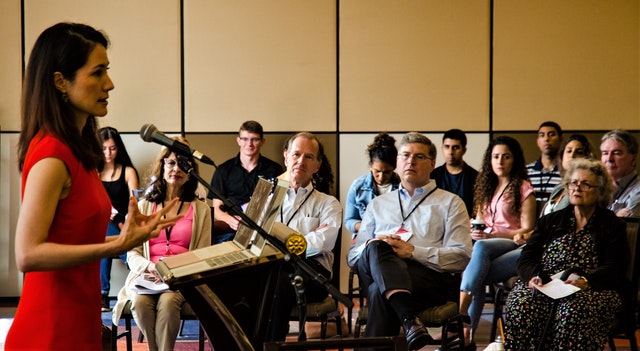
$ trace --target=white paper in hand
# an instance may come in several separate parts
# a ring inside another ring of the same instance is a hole
[[[392,233],[385,234],[381,233],[377,233],[376,236],[385,236],[392,235],[392,234],[400,236],[401,240],[406,241],[408,241],[412,235],[412,232],[407,230],[403,228],[399,228],[398,230]]]
[[[142,274],[134,281],[131,290],[139,294],[156,294],[168,291],[171,291],[166,283],[163,282],[155,283],[155,276],[148,274]]]

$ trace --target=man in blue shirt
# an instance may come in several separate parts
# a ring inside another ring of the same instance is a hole
[[[366,211],[358,235],[347,256],[348,266],[357,267],[360,281],[366,292],[369,311],[365,336],[396,336],[402,325],[410,350],[417,350],[433,340],[416,315],[419,311],[443,304],[450,299],[456,301],[459,294],[459,281],[454,274],[463,271],[470,258],[472,244],[469,232],[469,217],[464,203],[458,196],[438,188],[429,179],[435,165],[436,148],[428,138],[421,134],[412,132],[405,135],[399,142],[396,172],[401,176],[400,189],[379,196],[373,199]]]

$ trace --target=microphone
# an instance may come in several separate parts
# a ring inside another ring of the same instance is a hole
[[[153,142],[167,147],[173,151],[180,154],[194,157],[204,163],[215,166],[214,161],[197,150],[192,150],[188,145],[168,137],[157,129],[155,125],[151,124],[146,124],[141,127],[140,134],[141,138],[146,142]]]

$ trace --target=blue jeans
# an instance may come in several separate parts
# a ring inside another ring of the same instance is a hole
[[[112,257],[101,259],[100,268],[101,287],[101,291],[102,295],[108,295],[110,291],[110,284],[112,261]],[[120,234],[120,230],[117,224],[110,220],[107,231],[106,236],[112,236]],[[122,253],[119,257],[126,263],[126,253]]]
[[[518,247],[511,239],[499,238],[493,238],[476,241],[474,244],[470,261],[463,273],[460,290],[468,293],[474,298],[468,310],[471,321],[471,329],[476,331],[482,312],[486,293],[485,286],[503,281],[517,275],[516,264],[521,252],[521,247]]]

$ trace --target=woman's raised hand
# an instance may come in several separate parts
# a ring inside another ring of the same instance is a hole
[[[161,209],[149,215],[145,215],[140,212],[138,208],[138,201],[131,195],[129,205],[128,214],[120,233],[118,240],[120,244],[121,251],[125,252],[140,245],[151,238],[157,237],[164,228],[174,225],[176,221],[183,217],[182,215],[174,216],[169,218],[165,218],[167,213],[174,207],[180,198],[175,198],[169,202]]]

